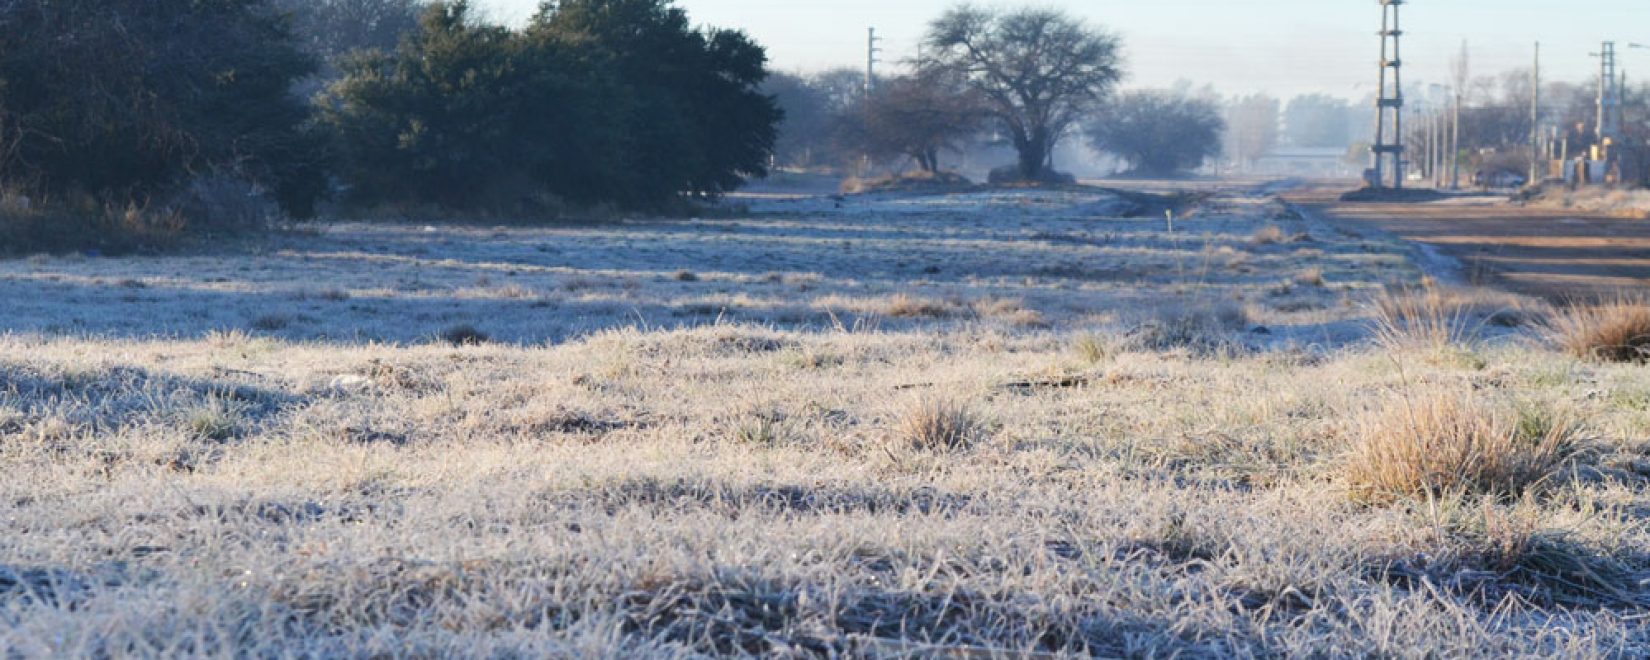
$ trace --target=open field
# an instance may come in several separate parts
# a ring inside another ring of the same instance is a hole
[[[1009,655],[1026,652],[1128,656],[1637,657],[1650,647],[1650,384],[1641,365],[1590,362],[1547,347],[1532,326],[1547,308],[1512,296],[1465,290],[1412,299],[1383,293],[1422,280],[1404,245],[1318,225],[1265,196],[1225,189],[1174,219],[1099,191],[751,200],[751,208],[691,221],[637,221],[554,229],[334,225],[282,236],[237,252],[112,260],[46,256],[0,263],[0,647],[22,657],[160,655],[388,656]],[[1441,420],[1443,443],[1413,455],[1422,420]],[[1432,463],[1465,445],[1456,473]]]
[[[1337,203],[1320,194],[1307,193],[1296,198],[1311,210],[1334,220],[1341,227],[1385,232],[1425,246],[1472,282],[1559,301],[1605,296],[1650,285],[1650,222],[1638,217],[1593,210],[1583,204],[1572,210],[1551,205],[1514,206],[1497,196],[1474,197],[1430,203]]]

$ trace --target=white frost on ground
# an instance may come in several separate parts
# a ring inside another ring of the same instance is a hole
[[[1392,282],[1413,281],[1416,272],[1399,246],[1342,234],[1283,213],[1275,199],[1234,194],[1215,198],[1169,233],[1164,217],[1119,218],[1132,204],[1099,189],[1093,192],[1025,191],[754,200],[747,211],[691,220],[638,220],[584,226],[468,228],[351,223],[286,234],[236,252],[130,258],[40,257],[0,262],[0,332],[122,337],[194,337],[232,329],[300,341],[419,343],[466,323],[499,341],[529,344],[564,341],[616,326],[666,329],[736,322],[806,330],[845,327],[889,329],[967,324],[1001,325],[1024,331],[1127,325],[1163,306],[1234,305],[1247,308],[1268,342],[1333,343],[1350,338],[1364,293]],[[1269,231],[1277,240],[1255,240]]]

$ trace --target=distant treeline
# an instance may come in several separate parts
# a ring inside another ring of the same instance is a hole
[[[217,222],[279,214],[307,218],[326,199],[358,209],[432,207],[453,211],[532,215],[574,205],[659,206],[685,195],[717,195],[766,170],[781,114],[760,88],[767,75],[765,51],[741,32],[698,28],[669,0],[564,0],[546,4],[522,29],[511,29],[479,21],[466,1],[395,0],[0,0],[0,223],[13,237],[92,215],[104,225]]]

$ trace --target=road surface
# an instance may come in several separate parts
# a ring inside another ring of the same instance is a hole
[[[1336,193],[1321,189],[1304,189],[1287,194],[1290,201],[1325,220],[1351,230],[1386,232],[1417,244],[1440,267],[1452,268],[1460,279],[1470,283],[1496,287],[1561,302],[1610,296],[1620,293],[1650,293],[1650,221],[1575,213],[1559,209],[1518,207],[1492,197],[1467,197],[1427,203],[1341,203]]]

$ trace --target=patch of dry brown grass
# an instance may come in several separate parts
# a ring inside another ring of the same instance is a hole
[[[1545,333],[1553,343],[1566,352],[1579,358],[1612,362],[1632,362],[1643,363],[1650,360],[1650,306],[1643,298],[1624,295],[1595,305],[1575,305],[1552,314],[1545,325]]]
[[[881,312],[886,316],[898,318],[942,318],[951,314],[951,308],[942,301],[900,293],[887,297],[881,307]]]
[[[1283,242],[1286,238],[1286,234],[1282,228],[1277,225],[1265,225],[1255,231],[1250,240],[1254,245],[1274,245]]]
[[[1440,351],[1468,342],[1472,337],[1469,318],[1462,304],[1437,286],[1428,285],[1420,288],[1383,292],[1374,302],[1376,337],[1379,342],[1391,349],[1422,348]]]
[[[999,320],[1018,327],[1033,328],[1047,327],[1048,323],[1042,314],[1034,309],[1028,308],[1023,300],[1018,298],[988,297],[974,302],[971,307],[980,317]]]
[[[985,426],[978,416],[965,406],[953,400],[942,398],[922,398],[914,401],[900,414],[895,431],[895,440],[904,447],[924,451],[959,451],[968,449],[985,435]]]
[[[1345,467],[1345,478],[1355,500],[1382,502],[1414,497],[1430,498],[1472,495],[1515,497],[1550,477],[1574,452],[1582,441],[1578,426],[1566,419],[1536,413],[1508,411],[1467,394],[1433,391],[1392,401],[1365,419],[1358,438]]]

